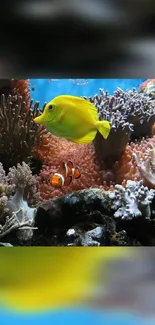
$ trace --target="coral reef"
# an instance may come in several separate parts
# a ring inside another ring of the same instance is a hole
[[[114,182],[114,175],[112,171],[105,168],[103,164],[101,164],[99,160],[96,156],[93,144],[87,145],[81,145],[70,142],[64,139],[60,139],[53,136],[49,139],[46,139],[42,147],[41,144],[33,150],[35,154],[37,158],[44,161],[44,165],[42,169],[38,179],[40,182],[40,191],[42,200],[45,200],[66,194],[72,191],[79,190],[91,187],[96,187],[103,186],[105,181],[110,184]],[[69,161],[67,160],[72,160],[75,166],[79,166],[81,173],[80,179],[72,181],[72,182],[69,186],[58,189],[53,188],[50,184],[45,184],[47,183],[41,180],[45,177],[48,177],[50,171],[56,172],[60,168],[60,164],[64,161]]]
[[[32,149],[35,144],[35,142],[39,140],[42,136],[43,128],[37,125],[33,122],[33,118],[40,114],[40,110],[38,109],[39,103],[35,103],[34,107],[30,108],[28,112],[26,112],[25,107],[25,103],[20,95],[18,98],[18,104],[13,107],[11,94],[7,99],[2,94],[0,105],[0,160],[6,167],[16,165],[19,161],[19,163],[23,161],[27,162],[30,158],[32,154]]]
[[[129,140],[131,133],[133,130],[133,125],[127,121],[127,116],[120,111],[119,110],[119,105],[121,108],[122,102],[119,103],[119,99],[116,100],[115,96],[109,96],[108,93],[103,91],[103,89],[100,89],[100,95],[96,95],[93,97],[85,97],[83,98],[88,99],[96,106],[100,120],[104,120],[104,119],[109,121],[111,125],[111,130],[108,138],[106,141],[98,132],[94,141],[95,149],[98,156],[102,161],[106,159],[111,160],[113,156],[114,158],[118,158],[123,151],[125,147]],[[115,141],[115,146],[112,145]]]
[[[49,201],[44,202],[39,205],[35,218],[35,222],[34,226],[38,228],[38,229],[34,231],[34,243],[44,243],[44,245],[55,245],[76,246],[80,245],[96,246],[108,244],[115,231],[115,223],[112,217],[106,215],[106,211],[110,211],[110,198],[108,204],[108,198],[102,190],[94,188],[91,189],[79,191],[68,194],[61,198],[55,198]]]
[[[136,182],[128,181],[125,188],[118,185],[115,186],[113,191],[105,191],[102,189],[92,188],[85,190],[78,191],[67,194],[62,197],[54,198],[48,201],[40,203],[34,208],[30,208],[27,203],[23,203],[22,191],[16,191],[15,196],[11,197],[11,205],[9,199],[7,206],[12,213],[12,217],[7,217],[5,223],[1,227],[0,238],[3,238],[3,241],[12,245],[20,245],[41,246],[45,245],[54,246],[109,246],[114,245],[125,246],[137,246],[145,244],[155,243],[155,224],[150,206],[154,201],[155,191],[143,186],[142,182]],[[16,240],[11,236],[15,227],[16,233]],[[26,217],[21,213],[20,209],[24,210]]]
[[[41,200],[47,200],[54,197],[66,194],[72,191],[84,189],[91,187],[96,187],[106,189],[112,188],[114,184],[123,184],[128,180],[138,181],[143,179],[145,185],[151,188],[151,185],[154,189],[153,183],[153,172],[154,174],[153,164],[150,165],[151,173],[146,177],[140,170],[136,157],[138,155],[143,162],[148,164],[152,162],[151,150],[155,147],[155,137],[148,139],[144,139],[139,142],[131,143],[127,145],[120,159],[113,164],[111,168],[107,168],[103,161],[102,163],[96,155],[93,144],[84,146],[71,143],[65,140],[52,137],[46,140],[47,145],[43,144],[43,148],[41,145],[35,148],[35,155],[37,151],[37,158],[44,161],[44,165],[39,176],[38,180],[40,184]],[[56,172],[59,168],[62,161],[66,161],[71,159],[75,165],[78,165],[81,171],[81,178],[72,182],[69,186],[59,189],[55,189],[49,184],[43,181],[44,177],[48,177],[50,171]],[[152,180],[148,181],[151,176]],[[150,158],[148,158],[150,154]]]
[[[142,177],[145,181],[146,185],[147,183],[149,187],[154,188],[155,188],[155,146],[154,146],[150,143],[149,142],[150,148],[147,148],[147,150],[144,155],[145,159],[144,158],[142,159],[140,158],[140,154],[137,152],[134,153],[134,156],[139,170]]]
[[[20,196],[22,195],[25,200],[27,201],[30,206],[33,205],[34,205],[39,202],[40,198],[40,195],[38,191],[38,187],[39,185],[35,176],[32,175],[32,172],[29,165],[24,162],[22,162],[22,164],[17,163],[17,167],[15,167],[9,168],[9,172],[7,176],[7,180],[9,184],[13,184],[17,192],[17,189],[20,189]]]
[[[94,142],[97,153],[101,159],[110,158],[110,156],[118,157],[123,151],[131,135],[132,139],[139,137],[148,136],[152,136],[152,127],[155,121],[155,101],[148,96],[142,93],[139,93],[136,89],[124,91],[118,87],[113,96],[111,96],[106,92],[102,89],[100,89],[100,95],[96,95],[93,97],[84,97],[85,99],[89,99],[97,108],[100,120],[108,119],[112,128],[108,140],[104,140],[98,133],[96,138]],[[112,144],[115,143],[115,146]],[[110,149],[113,148],[113,151]]]
[[[33,235],[33,230],[35,229],[33,226],[34,222],[34,218],[36,211],[36,207],[31,207],[32,203],[34,205],[39,202],[40,196],[38,190],[36,178],[32,174],[30,167],[24,162],[22,164],[18,164],[17,168],[13,167],[9,169],[7,177],[3,167],[2,163],[0,163],[0,182],[1,186],[0,201],[0,238],[4,237],[14,230],[18,230],[17,237],[21,240],[25,241],[30,239]]]
[[[151,216],[150,205],[151,205],[155,195],[155,191],[147,188],[143,186],[142,182],[136,182],[128,181],[125,188],[121,186],[116,185],[114,191],[106,191],[94,188],[74,192],[66,195],[61,198],[57,198],[41,203],[38,208],[35,217],[35,222],[34,226],[38,229],[34,231],[33,244],[54,245],[77,246],[93,246],[116,245],[129,245],[134,243],[134,245],[142,245],[142,239],[140,240],[139,235],[141,232],[141,223],[146,222],[145,228],[147,229],[151,222],[152,214]],[[135,224],[135,220],[137,223],[136,230],[139,224],[138,233],[130,234]],[[154,237],[155,235],[155,226],[151,225]]]
[[[143,179],[145,185],[147,185],[150,189],[152,185],[151,185],[149,178],[153,177],[152,153],[155,146],[155,137],[154,137],[146,139],[142,139],[140,142],[136,141],[134,143],[130,143],[130,145],[127,145],[119,161],[116,161],[113,167],[113,172],[115,175],[116,179],[116,184],[120,184],[125,180],[131,180],[136,181],[142,179]],[[144,171],[146,164],[148,169],[149,167],[148,174],[150,174],[146,176],[146,173],[142,172],[142,168]],[[143,168],[140,167],[140,165],[143,165]],[[153,183],[153,178],[152,181]]]
[[[155,190],[151,189],[152,190],[148,190],[148,188],[144,186],[142,181],[136,182],[128,180],[126,184],[125,189],[123,186],[119,185],[115,185],[115,191],[112,192],[108,191],[108,196],[112,199],[112,203],[111,208],[115,210],[114,217],[119,218],[125,219],[129,220],[135,217],[140,217],[142,216],[148,219],[150,219],[151,215],[151,212],[150,205],[155,195]]]
[[[110,135],[106,141],[98,132],[93,144],[81,145],[51,135],[43,127],[33,123],[33,118],[43,112],[39,108],[39,102],[34,104],[30,101],[29,80],[10,80],[10,86],[11,92],[7,99],[2,93],[0,105],[0,222],[0,246],[17,245],[97,246],[112,245],[126,246],[155,245],[155,215],[154,211],[155,197],[155,137],[145,138],[135,140],[135,137],[150,136],[152,131],[155,118],[155,100],[149,95],[144,92],[138,93],[135,89],[125,92],[119,87],[112,96],[100,89],[100,94],[88,98],[97,108],[100,120],[106,119],[110,121],[111,127]],[[56,189],[45,181],[51,171],[57,173],[62,162],[66,162],[72,160],[74,166],[78,166],[81,172],[81,178],[72,181],[70,185]],[[42,161],[43,165],[41,171],[38,175],[32,175],[32,157],[38,161]],[[7,83],[3,82],[0,86],[9,90]]]
[[[30,107],[30,84],[29,79],[20,80],[16,79],[1,79],[0,82],[0,98],[3,93],[7,98],[10,94],[12,97],[12,101],[14,105],[16,105],[18,101],[18,97],[21,96],[22,96],[23,100],[25,103],[25,110],[28,111]]]
[[[139,91],[145,93],[143,94],[150,95],[154,100],[155,98],[155,79],[149,79],[147,80],[143,83],[140,85]]]
[[[30,94],[30,84],[29,79],[22,80],[12,79],[11,80],[11,90],[10,94],[12,95],[12,101],[14,105],[18,104],[18,97],[21,96],[22,96],[22,98],[25,103],[25,111],[28,112],[30,108],[31,99]]]
[[[104,245],[106,241],[106,232],[104,228],[104,227],[99,226],[91,230],[84,232],[82,230],[78,229],[69,229],[66,234],[66,238],[67,246],[104,246]]]
[[[134,125],[134,130],[132,136],[133,137],[135,138],[145,136],[151,136],[152,134],[152,128],[153,124],[155,121],[155,101],[153,100],[148,96],[142,93],[139,93],[136,89],[123,91],[122,89],[118,88],[114,93],[115,99],[116,97],[116,102],[119,107],[118,108],[122,114],[126,116],[127,120]]]

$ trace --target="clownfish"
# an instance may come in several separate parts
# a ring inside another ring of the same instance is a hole
[[[52,172],[50,173],[48,181],[53,187],[60,188],[63,186],[65,186],[70,185],[70,184],[72,181],[72,179],[79,179],[81,175],[80,171],[78,167],[73,168],[73,163],[70,161],[66,162],[68,163],[63,162],[61,167],[59,171],[60,172],[54,173]]]

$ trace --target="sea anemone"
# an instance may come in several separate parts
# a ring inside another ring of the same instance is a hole
[[[138,181],[142,179],[145,185],[146,185],[150,188],[152,187],[154,188],[153,184],[154,170],[153,165],[154,167],[154,158],[153,153],[154,155],[155,141],[155,135],[153,138],[143,139],[139,142],[131,143],[127,145],[119,161],[115,162],[114,166],[113,167],[113,172],[115,175],[117,184],[121,184],[124,180],[129,180]]]
[[[105,168],[104,164],[100,162],[96,155],[93,144],[85,145],[73,143],[66,140],[62,139],[53,136],[50,138],[45,140],[46,142],[43,141],[43,146],[40,145],[34,148],[34,153],[37,159],[43,160],[44,165],[39,176],[40,186],[40,191],[42,200],[46,200],[54,197],[61,196],[70,192],[88,188],[93,186],[96,187],[106,187],[114,182],[114,175],[112,171]],[[43,181],[44,178],[49,176],[49,171],[57,172],[59,169],[62,162],[67,162],[68,160],[72,161],[74,166],[78,166],[81,172],[81,176],[78,180],[73,180],[69,186],[65,186],[60,189],[55,189],[49,184]]]
[[[150,142],[146,151],[143,156],[143,158],[141,158],[140,153],[136,152],[135,151],[134,156],[136,163],[141,175],[145,182],[149,187],[154,189],[155,187],[155,143],[153,146]]]

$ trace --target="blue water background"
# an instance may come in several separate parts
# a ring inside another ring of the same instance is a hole
[[[103,324],[110,325],[121,325],[119,324],[128,325],[144,325],[148,324],[153,325],[155,320],[153,319],[148,319],[136,316],[126,312],[119,313],[119,312],[96,311],[84,309],[80,309],[78,310],[74,310],[58,311],[39,314],[26,316],[21,315],[2,311],[0,313],[0,324],[3,325],[31,325],[51,324],[56,325],[65,325],[63,324],[72,325],[105,325]]]
[[[107,91],[112,95],[115,90],[119,87],[123,89],[123,90],[137,88],[135,89],[139,89],[140,84],[146,80],[144,79],[86,79],[86,84],[82,85],[78,85],[70,80],[72,79],[30,79],[31,87],[30,85],[31,95],[34,101],[40,101],[40,107],[42,107],[45,102],[49,102],[51,100],[56,96],[65,94],[79,96],[90,96],[99,93],[99,88],[103,88],[106,92]],[[76,79],[79,84],[84,80],[80,79]]]

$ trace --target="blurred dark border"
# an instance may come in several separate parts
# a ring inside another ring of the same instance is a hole
[[[9,2],[5,1],[1,7],[1,35],[0,58],[0,78],[7,78],[11,76],[17,78],[45,77],[82,78],[109,78],[113,77],[122,78],[155,78],[155,2],[152,0],[84,0],[55,0],[29,1],[18,0]]]

